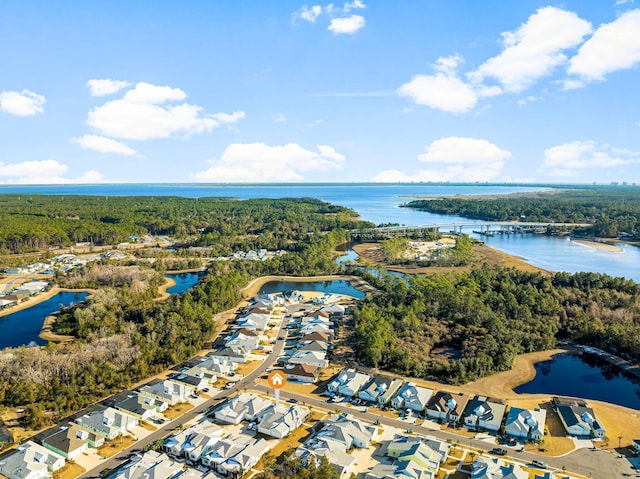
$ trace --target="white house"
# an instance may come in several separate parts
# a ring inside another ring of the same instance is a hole
[[[305,420],[309,417],[310,411],[308,408],[296,405],[287,406],[280,404],[276,406],[274,405],[269,406],[262,414],[257,431],[271,437],[281,439],[285,437],[302,425]]]
[[[271,404],[271,402],[254,394],[246,393],[241,393],[225,402],[222,406],[215,411],[214,415],[216,420],[223,423],[232,424],[237,424],[243,420],[253,421],[258,419],[261,415]]]
[[[529,479],[529,473],[520,466],[513,463],[508,464],[498,458],[478,457],[472,464],[471,479]]]
[[[345,369],[339,373],[336,377],[327,384],[327,390],[329,393],[352,397],[372,378],[369,375],[357,372],[353,369]]]
[[[602,426],[594,411],[585,401],[568,398],[553,397],[552,402],[568,435],[583,436],[601,438],[605,436],[607,430]]]
[[[207,421],[196,424],[177,433],[172,435],[163,441],[163,447],[167,454],[177,458],[183,458],[193,464],[199,462],[208,449],[219,441],[224,434],[224,430],[218,426]]]
[[[322,368],[328,367],[329,362],[326,358],[326,353],[317,351],[296,351],[293,355],[289,357],[287,362],[293,364],[306,364]]]
[[[403,383],[403,381],[399,379],[392,379],[376,377],[372,379],[365,385],[362,388],[358,393],[358,397],[363,400],[376,403],[383,405],[387,403],[391,397],[399,390]]]
[[[31,441],[28,441],[21,445],[12,453],[4,457],[0,461],[0,473],[9,479],[43,479],[51,476],[51,472],[55,471],[63,467],[65,463],[64,457]]]
[[[88,432],[81,429],[76,425],[72,423],[67,423],[53,430],[45,431],[41,436],[40,442],[42,446],[60,455],[68,460],[76,458],[88,450]]]
[[[75,422],[85,428],[105,437],[109,440],[116,438],[119,434],[124,434],[131,429],[139,424],[138,419],[131,415],[111,407],[102,410],[94,411],[77,418]]]
[[[180,402],[185,402],[189,396],[194,393],[194,388],[185,384],[176,382],[171,380],[162,380],[164,381],[153,382],[139,388],[138,391],[143,397],[149,397],[167,403],[172,406]]]
[[[506,401],[479,395],[476,395],[469,404],[467,411],[463,417],[465,426],[473,428],[482,428],[493,431],[499,431],[506,408]]]
[[[507,416],[505,424],[505,433],[511,436],[516,437],[539,441],[543,439],[546,420],[546,410],[542,409],[537,409],[531,410],[514,407],[512,407]]]
[[[433,389],[421,387],[412,382],[406,382],[403,386],[392,399],[391,402],[392,407],[396,409],[410,409],[417,412],[422,412],[425,408],[433,395]]]
[[[174,461],[164,454],[152,450],[146,452],[140,456],[138,456],[139,460],[131,461],[121,468],[117,469],[115,473],[107,478],[112,479],[172,479],[182,472],[183,464]]]

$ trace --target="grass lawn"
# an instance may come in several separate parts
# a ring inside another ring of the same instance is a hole
[[[53,473],[53,479],[74,479],[87,471],[82,467],[74,462],[67,462],[64,467]]]
[[[99,455],[105,457],[111,457],[132,445],[135,441],[136,442],[134,438],[130,436],[119,436],[117,438],[107,442],[97,450]]]
[[[165,417],[172,420],[182,415],[194,407],[194,405],[187,403],[180,403],[172,406],[163,413]]]

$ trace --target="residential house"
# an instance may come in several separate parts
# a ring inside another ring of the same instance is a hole
[[[313,460],[317,466],[320,464],[322,458],[326,458],[329,462],[339,474],[341,479],[349,476],[355,463],[356,458],[347,453],[342,444],[317,436],[308,440],[301,446],[296,449],[296,454],[301,460],[303,464],[308,464]]]
[[[540,441],[543,439],[546,420],[546,410],[540,409],[529,410],[515,407],[511,407],[507,416],[505,424],[505,433],[513,437],[523,438],[529,440]]]
[[[633,442],[633,447],[639,454],[640,452],[640,439],[634,439]]]
[[[11,299],[7,299],[7,297],[5,296],[0,296],[0,309],[3,308],[15,305],[18,302],[15,300]]]
[[[137,418],[141,421],[145,421],[149,420],[159,412],[162,412],[168,408],[168,403],[163,401],[158,400],[149,396],[144,396],[136,392],[127,393],[126,397],[120,398],[110,405],[115,408]]]
[[[99,435],[103,436],[108,440],[114,439],[121,434],[125,434],[139,423],[138,419],[124,412],[111,407],[105,409],[101,409],[83,415],[75,419],[75,422],[80,425],[83,429],[87,429],[94,432]]]
[[[339,373],[336,377],[327,384],[327,391],[333,395],[338,395],[351,397],[355,396],[366,383],[370,381],[371,377],[366,374],[360,373],[353,369],[345,369]]]
[[[184,372],[187,374],[195,376],[197,371],[201,371],[206,378],[208,378],[210,383],[214,383],[217,379],[217,376],[224,376],[228,375],[236,370],[238,366],[236,363],[225,359],[210,357],[199,358],[198,362]]]
[[[201,371],[196,371],[196,375],[191,375],[183,372],[176,374],[171,375],[169,379],[188,388],[191,388],[195,391],[201,391],[210,385],[209,379],[205,377]]]
[[[88,438],[88,433],[75,424],[71,423],[67,423],[48,430],[38,436],[42,446],[61,456],[67,460],[76,458],[89,449]]]
[[[261,457],[269,451],[270,447],[266,440],[262,439],[256,439],[247,444],[243,449],[217,466],[216,470],[223,475],[235,474],[239,474],[241,478],[244,473],[248,472],[257,464]]]
[[[421,387],[412,382],[406,382],[392,399],[391,402],[391,406],[396,409],[409,409],[416,412],[422,412],[426,407],[434,392],[432,389]]]
[[[314,365],[304,364],[286,364],[284,370],[284,372],[287,378],[287,381],[295,381],[303,383],[313,383],[317,382],[320,368]]]
[[[424,468],[429,469],[436,474],[440,464],[445,463],[449,455],[451,447],[448,443],[441,441],[432,436],[417,436],[399,435],[386,445],[386,455],[401,460],[412,460]]]
[[[438,391],[429,401],[427,405],[427,415],[432,418],[446,421],[447,422],[455,422],[459,421],[468,401],[469,396],[463,393],[458,393],[456,394],[445,391]]]
[[[296,405],[287,406],[282,404],[277,405],[272,405],[263,411],[257,430],[261,433],[271,437],[281,439],[285,437],[302,425],[305,420],[309,417],[310,411],[308,408]]]
[[[466,412],[463,417],[465,426],[472,428],[481,428],[493,431],[499,431],[506,409],[506,400],[492,398],[480,395],[476,395],[469,403]]]
[[[299,340],[300,342],[311,341],[322,341],[328,343],[332,340],[333,335],[328,334],[319,332],[315,332],[302,336]]]
[[[163,441],[163,448],[167,454],[176,458],[185,458],[189,463],[194,464],[200,461],[209,448],[215,444],[220,440],[224,433],[223,429],[217,425],[207,421],[203,421],[180,431],[170,436]]]
[[[243,420],[253,421],[258,419],[261,415],[271,404],[271,402],[260,397],[255,394],[245,393],[241,393],[230,399],[215,411],[214,415],[216,420],[223,423],[233,424],[237,424]]]
[[[250,313],[237,319],[233,328],[236,329],[245,329],[253,331],[264,331],[268,326],[271,316],[270,314]]]
[[[306,441],[303,445],[296,449],[296,454],[305,463],[313,459],[318,465],[321,458],[326,457],[343,478],[348,476],[355,462],[355,458],[346,452],[353,447],[366,448],[375,436],[377,431],[375,427],[362,423],[350,415],[344,413],[340,415],[334,415],[324,422],[322,429],[314,436]]]
[[[387,403],[390,397],[394,395],[399,390],[403,383],[403,381],[399,379],[394,379],[378,377],[374,377],[358,391],[358,397],[363,400],[376,403],[383,405]]]
[[[183,464],[174,461],[165,454],[150,450],[139,456],[135,456],[109,476],[106,479],[173,479],[182,473],[183,468]]]
[[[4,476],[8,479],[43,479],[51,476],[51,473],[63,467],[65,463],[64,457],[32,441],[28,441],[18,446],[15,451],[4,457],[0,461],[0,474]]]
[[[287,362],[293,364],[306,364],[315,366],[321,368],[328,368],[329,362],[326,358],[326,352],[308,351],[296,351],[293,355],[288,358]]]
[[[520,466],[513,463],[508,464],[497,458],[480,457],[473,462],[470,479],[529,479],[529,473]]]
[[[552,403],[559,416],[562,423],[568,434],[583,437],[590,437],[601,438],[605,436],[606,430],[602,425],[592,408],[584,401],[570,398],[554,397]]]
[[[406,436],[398,436],[386,445],[385,455],[394,459],[393,464],[378,464],[366,473],[365,479],[393,479],[397,478],[416,479],[433,479],[448,456],[450,449],[449,445],[432,437]]]
[[[322,429],[317,433],[317,437],[338,442],[344,446],[345,450],[350,449],[353,447],[360,448],[366,448],[377,433],[377,428],[355,419],[352,415],[345,413],[338,415],[332,415],[328,420],[324,422]]]
[[[172,406],[178,403],[186,401],[188,397],[194,393],[193,387],[167,379],[165,380],[153,381],[139,388],[138,391],[143,397],[149,397],[157,400],[161,402],[165,402],[169,405]]]
[[[244,328],[240,328],[231,335],[226,338],[225,347],[232,348],[241,348],[250,351],[258,349],[260,342],[260,333]]]
[[[234,346],[232,347],[225,347],[218,350],[209,354],[209,356],[213,358],[221,361],[225,361],[237,363],[243,363],[247,362],[252,350],[242,346]]]
[[[304,296],[300,291],[296,290],[291,290],[293,291],[287,291],[283,292],[282,296],[287,303],[292,304],[296,304],[300,303],[304,301]]]

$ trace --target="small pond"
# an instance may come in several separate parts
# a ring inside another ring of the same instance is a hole
[[[0,317],[0,349],[8,347],[16,347],[24,345],[34,346],[37,345],[44,345],[48,342],[39,338],[39,334],[42,328],[45,317],[48,316],[64,307],[84,301],[88,294],[87,292],[61,292],[47,300],[32,306],[27,309],[5,316]]]
[[[333,280],[329,281],[312,281],[304,282],[282,281],[272,281],[264,284],[258,294],[266,294],[273,293],[296,290],[303,291],[314,291],[326,293],[341,294],[348,295],[359,299],[364,298],[365,294],[357,289],[346,280]]]
[[[567,354],[555,355],[551,360],[540,362],[535,365],[536,375],[532,381],[515,388],[515,393],[539,393],[599,400],[640,410],[640,380],[632,377],[617,367],[594,355],[585,354],[581,355]]]
[[[192,287],[203,277],[204,273],[202,272],[185,272],[187,273],[166,274],[165,277],[172,279],[177,283],[175,285],[167,289],[167,292],[171,294],[182,294]]]

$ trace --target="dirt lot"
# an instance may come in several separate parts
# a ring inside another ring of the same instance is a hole
[[[542,272],[546,274],[552,274],[547,271],[532,265],[515,256],[509,255],[484,244],[478,244],[473,246],[473,252],[476,259],[475,264],[463,267],[427,267],[409,266],[389,265],[384,262],[382,250],[378,243],[362,243],[353,247],[353,250],[358,253],[361,262],[383,266],[389,270],[412,274],[443,273],[453,271],[470,271],[474,266],[486,263],[490,265],[499,265],[507,267],[514,267],[524,271],[535,272]]]

